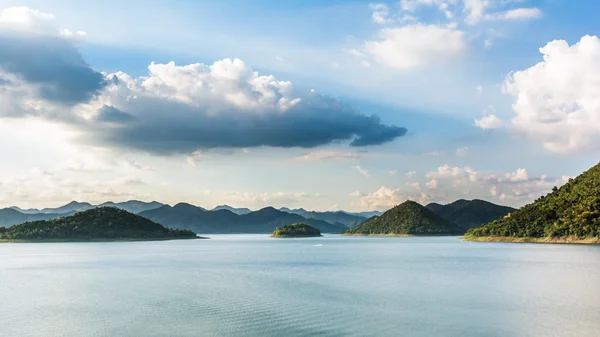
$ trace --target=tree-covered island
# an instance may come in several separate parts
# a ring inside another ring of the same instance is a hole
[[[289,238],[312,237],[321,237],[322,235],[319,229],[315,228],[304,223],[296,223],[296,224],[277,227],[271,236],[275,238]]]

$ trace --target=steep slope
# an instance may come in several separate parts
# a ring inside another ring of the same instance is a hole
[[[510,207],[498,205],[480,199],[468,200],[461,199],[446,205],[442,205],[434,203],[428,204],[426,207],[456,224],[465,230],[482,225],[515,211],[516,209]]]
[[[175,230],[166,228],[159,224],[126,211],[110,207],[100,207],[76,213],[74,215],[55,219],[28,222],[5,229],[0,229],[0,240],[14,240],[37,241],[51,240],[61,241],[122,240],[141,240],[197,238],[196,234],[188,230]]]
[[[353,235],[458,235],[464,233],[464,230],[441,216],[419,204],[413,201],[407,201],[382,214],[381,216],[372,218],[372,219],[358,226],[347,231],[346,234]]]
[[[466,235],[467,238],[475,239],[485,237],[497,237],[504,238],[508,241],[515,239],[523,239],[555,241],[562,241],[593,240],[600,242],[600,163],[558,188],[554,188],[552,192],[523,207],[507,216],[503,217],[485,225],[469,230]]]

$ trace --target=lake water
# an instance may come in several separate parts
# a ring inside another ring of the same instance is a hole
[[[333,235],[311,239],[271,239],[263,235],[221,235],[209,240],[115,243],[0,244],[0,336],[390,336],[600,336],[600,246],[491,243],[463,242],[455,237],[415,238],[342,237]]]

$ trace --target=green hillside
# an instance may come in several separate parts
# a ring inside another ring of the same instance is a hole
[[[465,236],[467,239],[480,240],[495,238],[506,238],[506,241],[525,241],[529,240],[536,241],[600,241],[600,163],[579,176],[571,180],[560,188],[554,188],[552,192],[523,207],[507,216],[503,217],[485,225],[469,230]]]
[[[497,205],[480,199],[468,200],[461,199],[446,205],[442,205],[434,203],[430,203],[426,207],[431,210],[461,227],[466,231],[471,228],[476,227],[494,220],[517,210],[511,207]]]
[[[346,235],[459,235],[464,233],[464,230],[441,216],[419,204],[413,201],[407,201],[387,211],[379,217],[375,217],[364,223],[347,231]]]
[[[50,220],[33,221],[13,226],[9,228],[0,227],[0,240],[17,241],[90,241],[99,240],[103,241],[120,240],[156,240],[197,238],[196,234],[188,230],[172,229],[166,228],[155,222],[120,209],[109,207],[100,207],[77,213],[73,215]]]

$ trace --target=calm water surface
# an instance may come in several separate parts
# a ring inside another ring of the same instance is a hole
[[[328,236],[314,239],[270,239],[263,235],[223,235],[207,240],[157,242],[0,244],[0,336],[397,336],[600,336],[600,246],[483,243],[462,242],[456,237],[435,238],[376,238]]]

